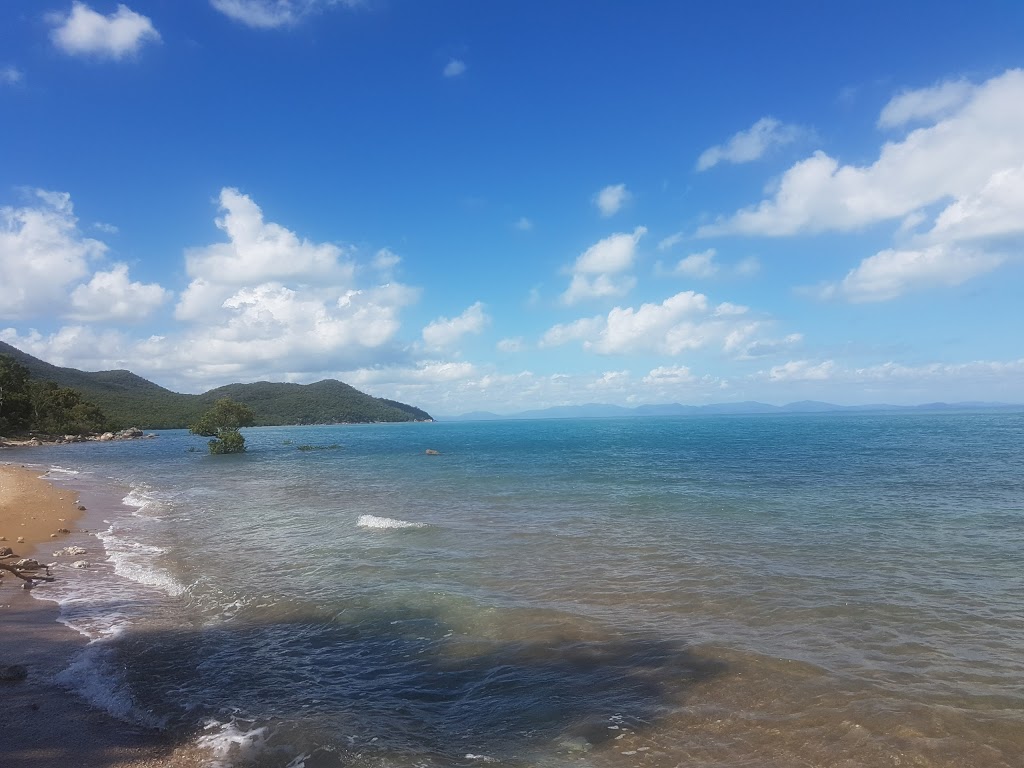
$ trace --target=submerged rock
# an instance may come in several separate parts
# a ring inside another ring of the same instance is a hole
[[[28,675],[28,671],[26,667],[22,665],[2,665],[0,668],[0,681],[7,682],[17,682],[26,679]]]

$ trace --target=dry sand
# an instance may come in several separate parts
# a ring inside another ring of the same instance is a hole
[[[28,679],[16,682],[0,682],[0,766],[7,768],[158,768],[183,768],[209,765],[207,757],[187,744],[176,744],[161,733],[124,723],[90,706],[77,695],[58,686],[52,678],[67,667],[74,653],[84,646],[84,637],[57,622],[57,604],[33,598],[17,578],[9,574],[0,581],[0,666],[21,665],[28,669]],[[54,486],[39,476],[42,470],[0,463],[0,536],[6,537],[0,547],[11,547],[18,556],[50,561],[50,548],[60,548],[65,534],[56,533],[61,527],[74,531],[81,514],[76,493]],[[34,588],[44,591],[45,583]]]

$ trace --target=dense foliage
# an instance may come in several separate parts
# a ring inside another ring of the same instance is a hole
[[[8,356],[0,354],[0,434],[17,434],[34,432],[52,435],[84,434],[105,431],[108,427],[108,421],[102,409],[95,404],[85,399],[82,393],[70,387],[63,387],[53,381],[43,382],[31,380],[29,369]]]
[[[263,382],[228,385],[200,395],[177,394],[125,370],[87,372],[50,365],[0,341],[0,354],[6,353],[29,370],[32,379],[54,382],[79,391],[107,414],[112,428],[136,426],[146,429],[182,428],[192,424],[220,398],[227,397],[249,406],[254,416],[254,425],[263,426],[273,425],[426,421],[432,419],[428,413],[412,406],[368,395],[342,382],[327,380],[308,385]]]
[[[253,426],[255,416],[247,406],[233,401],[229,398],[221,398],[188,429],[194,434],[214,438],[208,441],[210,454],[223,454],[240,453],[245,451],[245,440],[239,431],[241,427]]]

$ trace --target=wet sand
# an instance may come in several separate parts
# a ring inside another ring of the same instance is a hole
[[[160,733],[124,723],[92,707],[75,694],[57,686],[53,677],[67,667],[74,653],[85,645],[85,639],[59,622],[57,604],[33,598],[21,580],[8,573],[0,581],[0,666],[19,665],[27,669],[27,679],[0,684],[0,764],[21,768],[63,768],[72,764],[84,768],[181,768],[208,765],[203,755],[188,747],[177,748]],[[67,534],[56,533],[62,527],[74,532],[82,516],[76,493],[50,484],[40,476],[41,469],[0,463],[0,537],[0,548],[10,547],[19,558],[32,557],[42,562],[52,562],[52,551],[62,547]],[[46,590],[45,583],[34,588]]]

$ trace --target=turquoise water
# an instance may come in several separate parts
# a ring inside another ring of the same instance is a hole
[[[104,547],[95,568],[66,574],[44,597],[60,600],[65,621],[93,638],[63,682],[125,719],[154,724],[211,748],[222,765],[297,766],[573,765],[740,766],[846,765],[1020,766],[1024,745],[1024,415],[975,413],[566,420],[248,429],[246,456],[207,457],[202,439],[167,431],[154,440],[39,448],[3,456],[61,468],[53,476],[91,495],[90,516]]]

